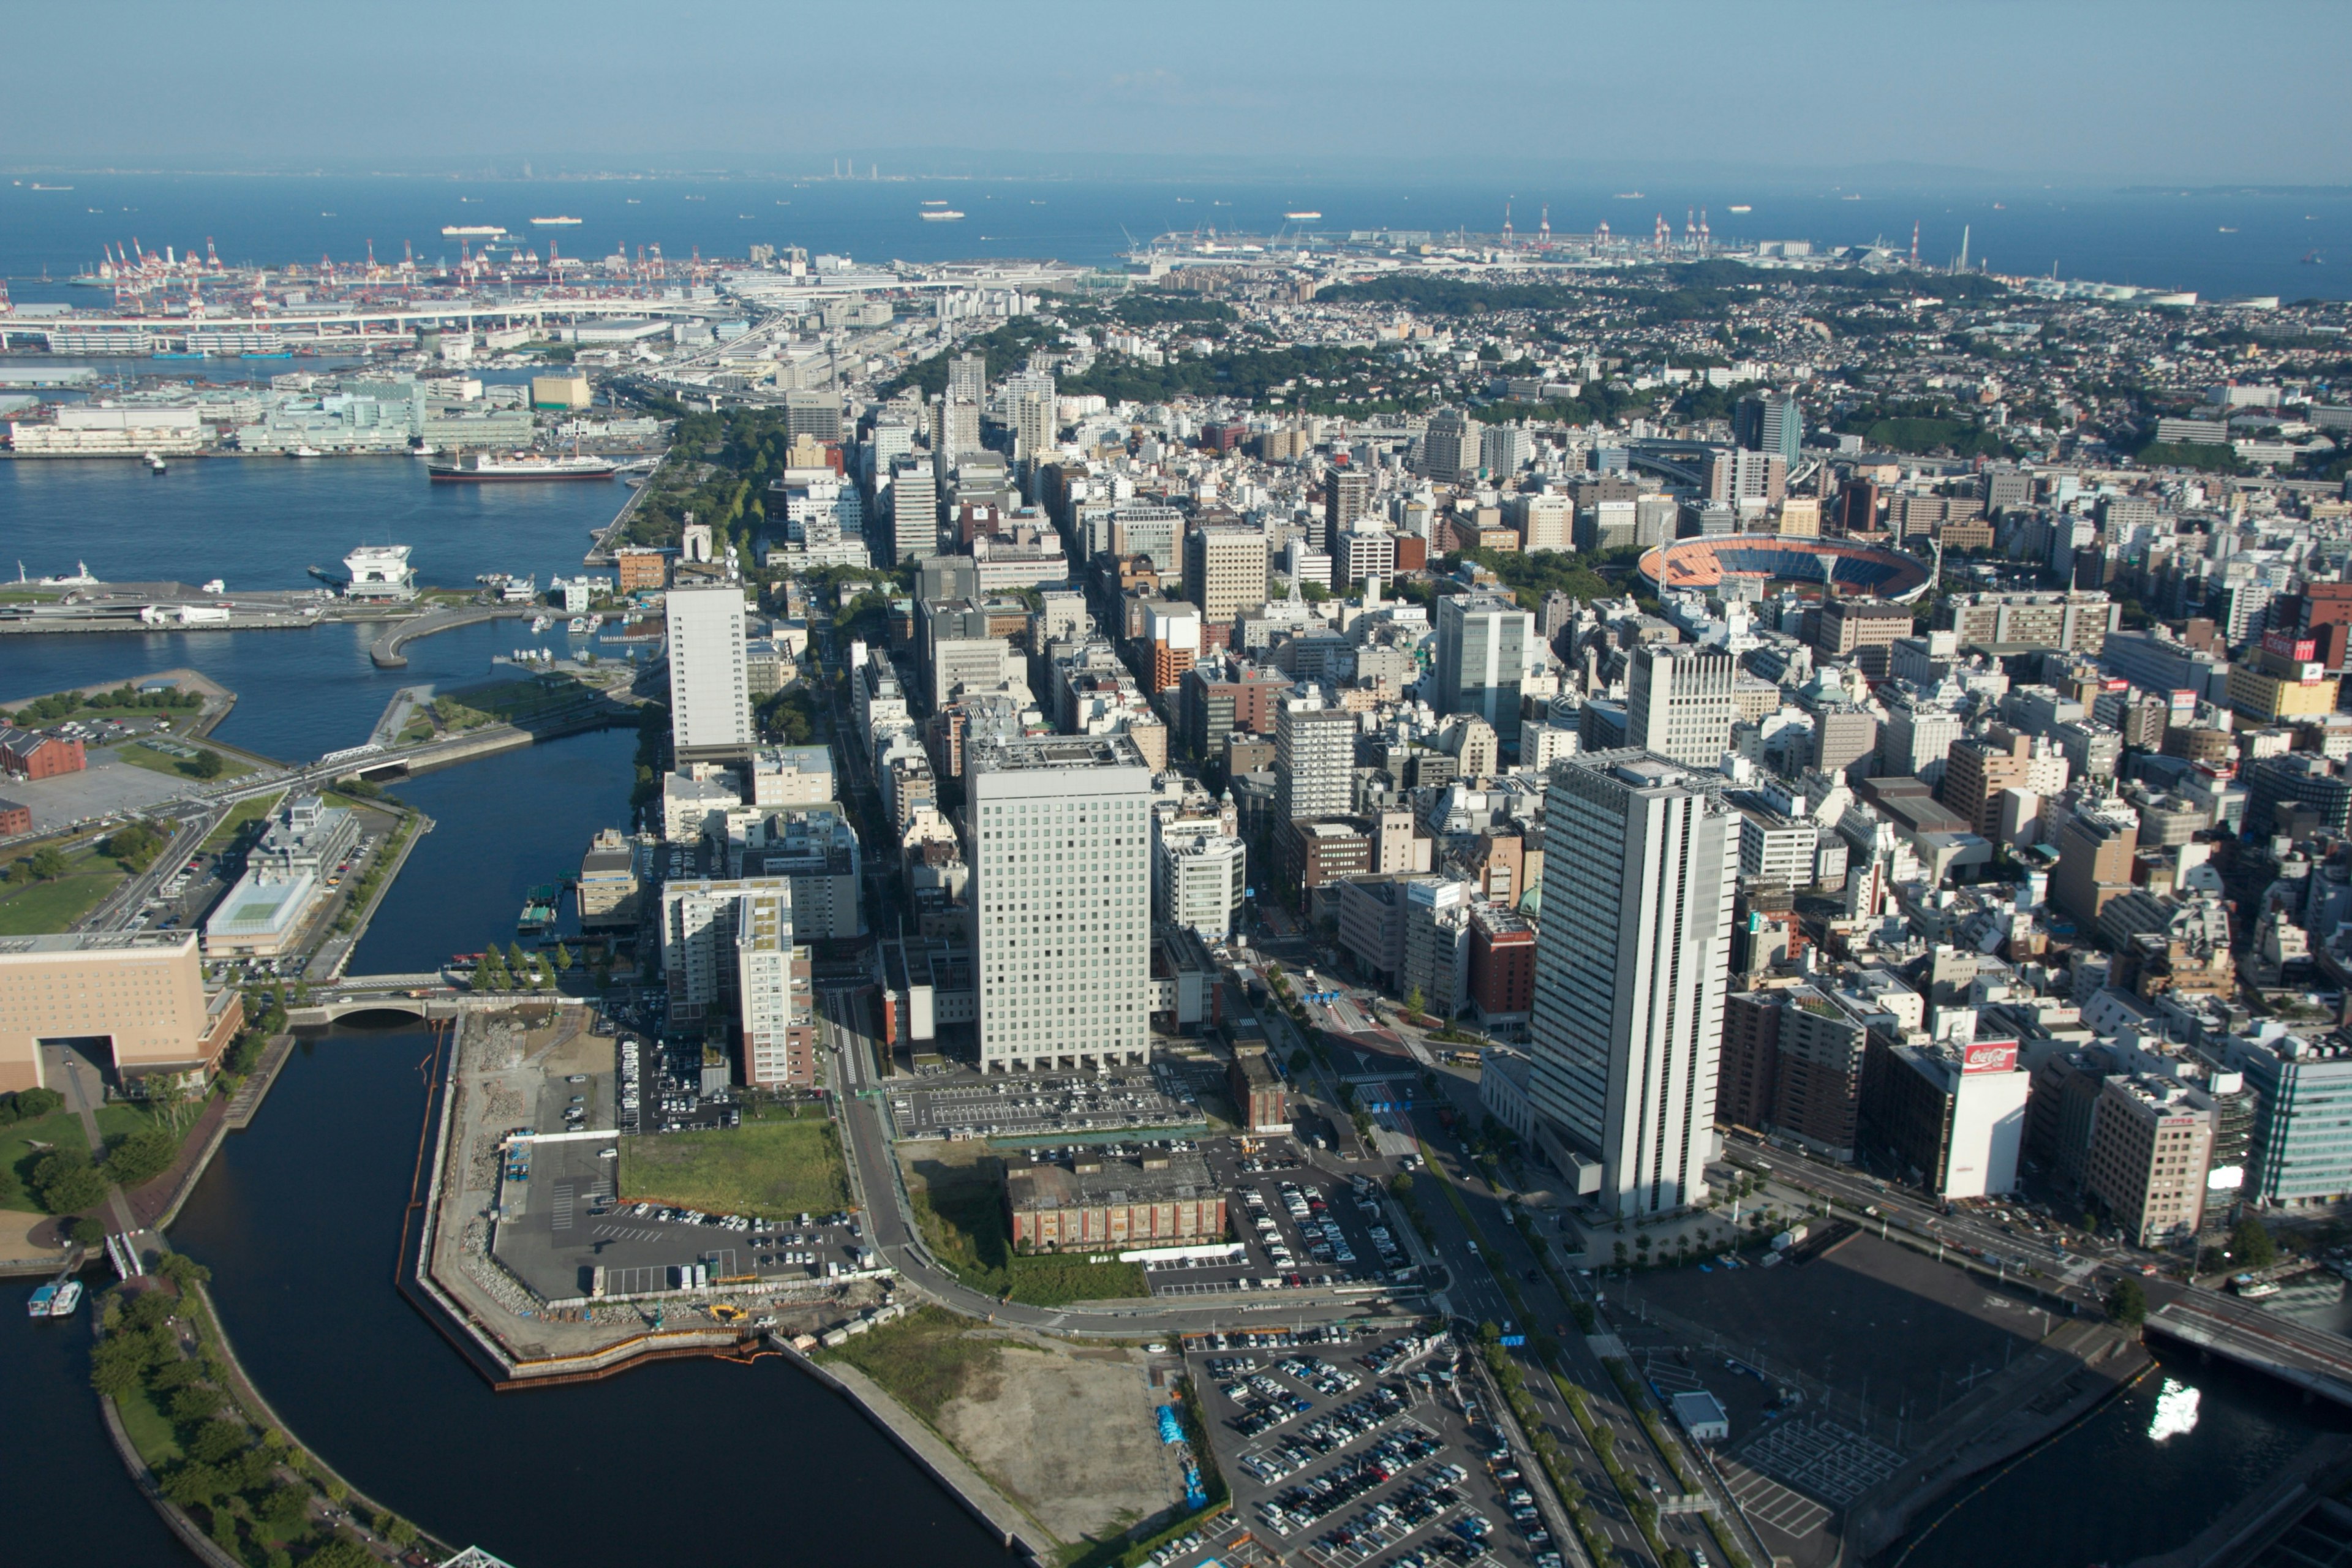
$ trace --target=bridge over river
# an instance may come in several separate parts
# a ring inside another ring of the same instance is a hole
[[[2313,1394],[2352,1407],[2352,1341],[2217,1291],[2192,1287],[2182,1291],[2147,1317],[2146,1331],[2280,1378]]]

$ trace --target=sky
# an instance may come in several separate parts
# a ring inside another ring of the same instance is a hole
[[[1972,173],[2095,183],[2352,184],[2352,32],[2342,0],[2281,0],[2251,8],[2158,0],[1262,0],[1097,6],[1017,0],[887,0],[881,4],[656,0],[413,0],[398,7],[244,0],[211,6],[121,0],[89,7],[7,0],[0,8],[16,68],[0,100],[0,166],[16,168],[490,170],[532,161],[535,173],[712,169],[811,173],[843,154],[912,173],[1321,173],[1587,168],[1598,175],[1671,168],[1801,173],[1911,167],[1926,184]]]

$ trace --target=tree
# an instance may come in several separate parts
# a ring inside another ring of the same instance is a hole
[[[169,1168],[177,1153],[177,1141],[161,1128],[150,1127],[125,1135],[109,1150],[104,1167],[105,1174],[127,1190],[154,1179]]]
[[[106,1234],[104,1226],[97,1219],[88,1215],[76,1217],[68,1228],[68,1238],[78,1245],[85,1247],[94,1246],[103,1241]]]
[[[571,970],[573,966],[573,957],[566,945],[559,942],[552,952],[552,963],[555,970],[560,973]]]
[[[199,780],[210,780],[219,777],[226,770],[226,763],[217,752],[208,749],[199,748],[194,757],[184,763],[185,770]]]
[[[47,1211],[54,1214],[92,1207],[105,1199],[107,1184],[92,1164],[88,1153],[81,1150],[59,1149],[44,1155],[35,1165],[32,1174],[33,1191]]]
[[[2240,1268],[2256,1269],[2267,1268],[2276,1261],[2278,1254],[2273,1239],[2259,1217],[2248,1214],[2232,1229],[2230,1250],[2232,1260]]]
[[[375,1557],[357,1542],[345,1538],[338,1538],[304,1560],[304,1568],[381,1568]]]
[[[515,942],[509,944],[506,953],[506,963],[509,971],[519,978],[528,973],[528,963],[526,956],[519,942]]]
[[[34,879],[44,881],[54,881],[65,876],[69,868],[68,860],[63,851],[54,845],[47,845],[35,850],[26,862]]]
[[[1422,987],[1416,984],[1409,990],[1404,999],[1404,1006],[1408,1014],[1417,1017],[1423,1014],[1425,1007],[1425,997]]]
[[[2126,1277],[2118,1281],[2110,1291],[2105,1302],[2108,1312],[2117,1324],[2127,1329],[2137,1330],[2144,1322],[2147,1313],[2147,1302],[2144,1290],[2137,1279]]]

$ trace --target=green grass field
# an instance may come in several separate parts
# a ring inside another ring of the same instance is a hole
[[[1086,1254],[1020,1256],[1012,1250],[1006,1226],[1001,1162],[990,1156],[972,1165],[919,1164],[908,1184],[914,1213],[934,1256],[972,1289],[1023,1303],[1050,1307],[1081,1300],[1126,1299],[1149,1295],[1149,1285],[1139,1264],[1117,1262],[1093,1263]]]
[[[115,745],[114,752],[121,762],[152,772],[182,779],[194,778],[190,759],[173,756],[152,749],[142,741]],[[225,753],[216,752],[223,764],[223,771],[215,776],[214,782],[231,780],[255,772],[253,767]],[[189,743],[174,741],[173,745]]]
[[[800,1212],[826,1213],[845,1210],[851,1202],[836,1130],[820,1110],[805,1107],[797,1120],[780,1113],[726,1131],[630,1137],[620,1140],[618,1186],[623,1202],[650,1201],[713,1213],[772,1216]]]
[[[27,935],[64,931],[127,879],[119,863],[90,849],[68,851],[68,870],[66,875],[51,882],[11,882],[0,889],[0,935]],[[7,862],[13,867],[21,856]]]
[[[184,1457],[170,1419],[154,1405],[152,1397],[143,1387],[138,1387],[116,1401],[117,1410],[133,1447],[151,1469],[160,1470],[166,1465]]]
[[[940,1409],[967,1388],[974,1375],[992,1369],[1003,1352],[999,1343],[966,1337],[973,1323],[940,1309],[926,1306],[886,1326],[849,1340],[844,1345],[819,1352],[819,1361],[838,1361],[857,1368],[927,1424],[935,1421]]]
[[[0,1128],[0,1208],[32,1213],[42,1212],[26,1190],[25,1179],[41,1153],[51,1148],[87,1149],[87,1141],[79,1116],[68,1109],[44,1117]],[[108,1142],[149,1125],[151,1120],[146,1110],[119,1102],[100,1107],[96,1113],[101,1138]]]
[[[283,797],[281,792],[257,796],[238,802],[202,844],[201,850],[206,852],[215,851],[230,846],[246,825],[267,816]]]

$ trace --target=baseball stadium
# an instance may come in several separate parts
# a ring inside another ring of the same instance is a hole
[[[1931,584],[1931,569],[1927,563],[1897,550],[1838,540],[1802,536],[1754,534],[1690,537],[1648,551],[1640,560],[1638,570],[1659,591],[1715,589],[1729,578],[1760,578],[1766,584],[1831,589],[1842,596],[1874,596],[1900,603],[1915,601]]]

